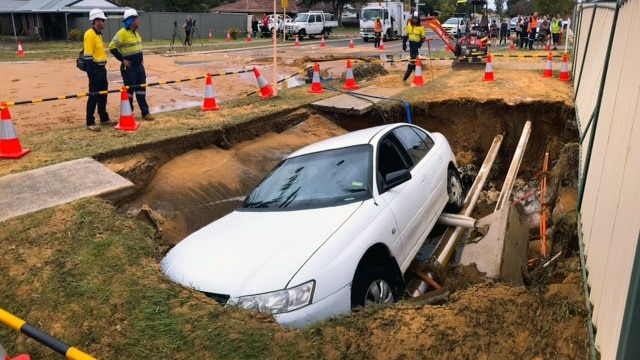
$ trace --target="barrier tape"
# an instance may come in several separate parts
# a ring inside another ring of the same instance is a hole
[[[17,331],[19,331],[64,356],[68,359],[75,360],[96,360],[95,358],[74,347],[70,346],[58,339],[31,325],[27,323],[23,320],[0,308],[0,322],[1,322]]]
[[[29,104],[34,104],[44,102],[69,99],[86,97],[92,95],[106,95],[112,93],[120,93],[120,88],[113,90],[107,90],[95,92],[91,92],[68,95],[47,98],[43,98],[12,102],[6,102],[6,106],[13,106]],[[129,86],[125,86],[125,88],[130,89],[144,88],[149,87],[172,84],[176,83],[200,80],[206,78],[206,76],[197,76],[188,78],[150,83]],[[237,71],[223,72],[220,73],[210,74],[212,77],[217,76],[233,75],[243,73],[252,72],[252,70],[241,70]]]
[[[312,69],[312,66],[308,66],[308,67],[297,72],[293,74],[278,81],[277,80],[277,84],[279,84],[296,76],[303,74],[308,71]],[[244,98],[258,93],[261,90],[255,90],[257,91],[253,91],[241,96],[241,98]]]

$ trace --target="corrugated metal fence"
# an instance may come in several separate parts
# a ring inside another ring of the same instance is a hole
[[[250,25],[247,14],[215,14],[203,13],[187,14],[183,13],[149,12],[141,16],[139,32],[144,40],[149,40],[172,39],[175,29],[179,32],[180,36],[184,39],[185,34],[182,26],[189,14],[196,22],[196,28],[201,39],[206,40],[211,28],[213,38],[226,38],[227,31],[231,28],[235,28],[241,31],[243,37],[246,36],[247,29]],[[121,18],[109,16],[107,23],[103,32],[103,40],[108,43],[122,26]],[[79,29],[83,34],[91,25],[86,17],[70,19],[69,27]]]
[[[637,28],[640,23],[640,0],[619,0],[615,2],[584,3],[577,6],[575,55],[573,62],[573,71],[577,119],[581,130],[581,154],[579,210],[583,250],[589,288],[589,300],[592,306],[592,322],[595,329],[595,344],[603,359],[615,359],[638,358],[640,329],[638,293],[638,268],[640,261],[636,256],[640,234],[640,135],[640,70],[637,65],[640,49]]]

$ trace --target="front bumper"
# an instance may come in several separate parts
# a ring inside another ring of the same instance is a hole
[[[278,323],[285,327],[302,329],[307,327],[314,323],[333,317],[350,312],[351,294],[351,286],[348,284],[336,292],[319,301],[314,301],[312,304],[300,309],[286,313],[278,314],[274,316]]]

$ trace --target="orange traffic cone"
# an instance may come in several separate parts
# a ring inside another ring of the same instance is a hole
[[[547,62],[543,73],[543,77],[546,78],[553,78],[552,63],[553,65],[553,56],[551,52],[548,55]]]
[[[209,29],[208,38],[209,41],[213,40],[212,39],[212,29]]]
[[[314,65],[313,73],[311,90],[308,92],[313,93],[320,93],[324,92],[324,88],[323,90],[320,80],[319,69],[319,64],[316,62]]]
[[[227,33],[226,40],[226,41],[230,41],[232,40],[230,34],[229,30]]]
[[[268,98],[272,96],[273,96],[273,91],[272,87],[271,87],[260,73],[256,67],[254,67],[253,70],[259,86],[261,94],[259,95],[264,99]]]
[[[216,103],[215,94],[210,73],[206,73],[206,82],[204,99],[203,104],[201,110],[205,111],[214,110],[218,110],[219,108]]]
[[[425,85],[424,79],[422,73],[422,66],[421,61],[419,56],[417,56],[415,62],[415,72],[413,81],[413,85],[417,86],[421,86]]]
[[[23,57],[24,56],[24,52],[21,41],[18,41],[18,55],[19,57]]]
[[[383,36],[381,36],[380,39],[380,41],[378,49],[380,50],[384,50],[384,45]]]
[[[354,90],[359,89],[358,85],[357,85],[353,74],[351,60],[347,58],[347,67],[345,77],[345,84],[342,89],[347,90]]]
[[[558,80],[563,81],[570,81],[571,79],[568,72],[568,57],[566,53],[563,56],[563,60],[562,60],[560,76],[559,76]]]
[[[492,81],[496,80],[494,78],[492,62],[491,54],[489,52],[487,55],[487,59],[485,72],[483,81]]]
[[[299,35],[297,33],[295,36],[295,47],[299,47],[300,45],[299,39]]]
[[[324,34],[321,36],[321,40],[320,47],[322,48],[326,47],[325,39]]]
[[[551,36],[549,35],[547,35],[547,39],[545,49],[546,50],[548,51],[551,50]]]
[[[140,123],[135,121],[128,95],[127,89],[124,85],[121,89],[121,107],[119,124],[115,126],[115,130],[128,131],[135,131],[140,125]]]
[[[511,50],[515,50],[515,45],[513,40],[513,36],[510,36],[510,45],[509,49]]]
[[[354,48],[355,46],[353,40],[353,36],[350,36],[349,48]]]
[[[249,32],[247,36],[247,43],[251,43],[252,41],[251,33]]]
[[[30,149],[23,149],[17,136],[8,107],[3,101],[0,105],[1,110],[0,123],[0,158],[17,159],[25,155],[30,152]]]

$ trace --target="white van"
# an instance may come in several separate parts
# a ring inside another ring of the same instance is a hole
[[[466,28],[467,24],[465,19],[461,17],[453,17],[446,20],[442,25],[442,26],[450,35],[455,37],[459,37],[466,33]]]

